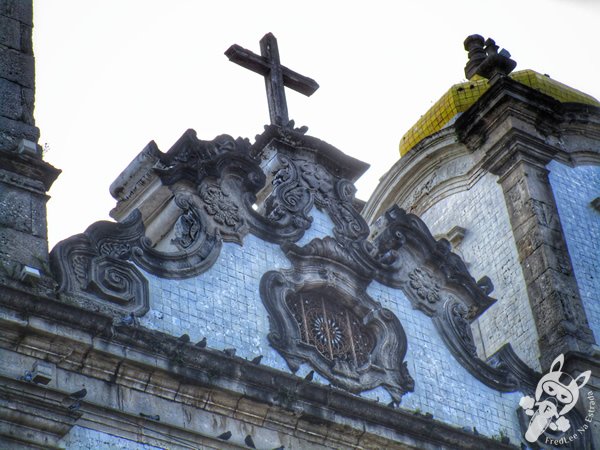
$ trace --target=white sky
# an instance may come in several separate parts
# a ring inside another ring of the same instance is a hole
[[[367,199],[382,174],[397,160],[400,136],[453,84],[464,80],[466,54],[461,44],[467,35],[476,33],[493,37],[500,46],[510,50],[520,69],[531,68],[599,98],[600,0],[407,1],[299,1],[85,0],[37,0],[34,5],[34,49],[36,57],[36,122],[41,130],[40,144],[47,144],[46,160],[64,171],[53,186],[48,206],[50,244],[80,232],[96,220],[106,219],[115,202],[108,192],[109,185],[150,140],[155,140],[162,151],[167,151],[187,128],[196,129],[199,139],[210,140],[221,133],[253,139],[269,120],[263,78],[228,61],[223,52],[234,42],[259,54],[259,39],[270,30],[277,37],[283,65],[315,79],[322,87],[310,98],[286,89],[290,118],[309,127],[309,133],[372,165],[358,185],[360,198]]]

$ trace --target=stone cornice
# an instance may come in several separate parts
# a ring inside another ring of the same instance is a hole
[[[450,448],[513,448],[489,439],[471,434],[420,415],[401,410],[394,410],[372,401],[357,397],[338,389],[304,381],[300,378],[263,366],[253,364],[241,358],[230,357],[219,351],[199,348],[189,344],[183,344],[174,337],[139,327],[113,326],[111,320],[106,317],[65,305],[59,305],[55,300],[31,296],[26,293],[0,288],[0,298],[3,305],[3,337],[0,345],[55,364],[62,369],[80,373],[92,379],[114,382],[128,388],[152,393],[156,396],[180,403],[202,407],[202,398],[222,399],[225,404],[240,404],[241,399],[247,399],[252,410],[258,407],[292,412],[295,418],[294,428],[303,426],[301,422],[324,424],[326,431],[339,416],[346,417],[359,430],[366,421],[366,430],[353,445],[366,445],[379,434],[383,433],[391,438],[387,448],[394,448],[393,441],[416,444],[419,448],[433,448],[440,445]],[[271,425],[265,418],[263,426],[276,428],[274,421]],[[214,404],[215,412],[224,407]],[[339,447],[340,442],[330,444]]]
[[[542,169],[553,159],[558,152],[556,147],[548,144],[542,140],[518,129],[511,129],[500,137],[487,151],[482,165],[484,169],[496,175],[502,176],[509,171],[517,163],[521,161],[525,161]]]
[[[51,165],[40,158],[18,153],[15,151],[0,151],[0,166],[2,170],[12,174],[16,174],[30,181],[21,180],[17,181],[12,177],[4,177],[0,172],[0,181],[17,184],[18,186],[38,192],[45,192],[49,190],[53,183],[61,172],[61,170],[55,168]]]
[[[0,376],[0,422],[9,422],[10,434],[15,440],[24,441],[28,444],[42,448],[59,448],[58,441],[67,434],[83,413],[69,408],[73,401],[65,402],[65,394],[38,386],[17,381]]]
[[[347,155],[332,145],[317,138],[304,134],[304,130],[283,128],[273,125],[265,126],[265,131],[260,135],[256,135],[256,140],[251,149],[251,154],[255,156],[260,156],[263,150],[273,141],[277,141],[279,145],[288,146],[292,152],[300,150],[315,154],[315,161],[325,167],[335,176],[354,182],[367,171],[370,166],[369,164]]]
[[[574,135],[592,139],[600,139],[600,108],[589,105],[566,103],[561,103],[554,99],[507,77],[501,77],[496,80],[477,102],[456,120],[455,127],[460,142],[464,142],[468,147],[474,150],[481,149],[485,151],[496,144],[496,140],[488,141],[490,135],[502,136],[504,132],[515,129],[526,133],[556,148],[555,152],[569,152],[563,141],[565,136]]]
[[[456,120],[455,127],[460,140],[473,150],[486,147],[487,140],[493,130],[496,133],[504,128],[507,130],[516,126],[542,136],[557,135],[561,118],[560,114],[561,103],[522,84],[505,77],[499,77],[473,106],[466,111]],[[505,125],[505,121],[510,119],[510,123]]]

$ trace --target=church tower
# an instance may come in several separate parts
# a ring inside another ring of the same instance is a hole
[[[31,36],[32,30],[32,7],[30,2],[3,0],[0,4],[0,210],[0,277],[4,286],[21,290],[45,293],[53,291],[48,262],[46,211],[46,193],[60,172],[42,160],[42,150],[38,143],[39,133],[33,118],[34,98],[34,61]]]
[[[600,102],[588,95],[532,70],[511,71],[517,66],[506,50],[500,51],[494,41],[474,34],[464,41],[469,58],[464,72],[469,81],[455,85],[405,134],[400,143],[401,158],[386,174],[363,210],[366,220],[373,223],[390,205],[396,204],[419,215],[436,236],[448,239],[476,277],[489,276],[498,300],[486,314],[472,324],[480,356],[487,359],[506,341],[512,342],[517,354],[531,366],[546,371],[558,354],[565,354],[567,367],[575,374],[591,368],[594,375],[588,386],[598,392],[600,320],[598,297],[600,290],[600,124]]]

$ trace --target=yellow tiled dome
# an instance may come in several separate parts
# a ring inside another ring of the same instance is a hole
[[[488,88],[488,80],[480,77],[476,77],[469,81],[452,86],[413,126],[402,138],[400,142],[400,156],[404,155],[422,139],[442,129],[456,114],[466,111]],[[509,75],[512,79],[565,103],[579,103],[600,106],[600,102],[593,97],[532,70],[522,70]]]

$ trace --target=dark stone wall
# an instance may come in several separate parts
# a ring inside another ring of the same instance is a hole
[[[37,143],[39,136],[39,131],[35,126],[33,115],[34,103],[35,75],[32,42],[32,3],[24,0],[0,0],[0,150],[13,150],[18,144],[19,140],[23,138]]]
[[[35,124],[33,115],[35,87],[35,75],[32,42],[32,2],[27,0],[0,0],[0,284],[44,292],[50,291],[53,284],[49,273],[47,239],[46,213],[47,191],[60,172],[42,160],[41,149],[38,143],[39,131]],[[29,270],[38,271],[38,275],[32,278],[24,275]]]

